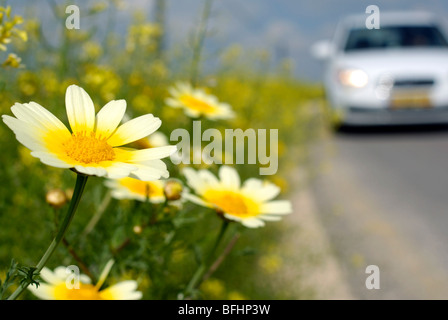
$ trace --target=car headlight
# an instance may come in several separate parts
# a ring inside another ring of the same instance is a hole
[[[342,85],[357,88],[361,88],[366,86],[368,82],[368,77],[367,73],[362,70],[358,69],[347,69],[339,71],[338,76],[339,81]]]

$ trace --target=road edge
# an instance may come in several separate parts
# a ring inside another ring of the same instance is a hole
[[[301,270],[292,270],[292,273],[300,272],[300,285],[303,290],[311,292],[312,299],[321,300],[351,300],[355,299],[350,289],[349,283],[344,276],[340,265],[332,249],[331,243],[324,227],[320,220],[318,213],[318,207],[314,196],[311,189],[307,188],[296,191],[291,197],[294,213],[288,218],[289,228],[298,228],[298,232],[289,232],[287,243],[295,248],[294,251],[298,253],[302,257],[298,265],[293,261],[294,266],[289,266],[292,268],[299,266]]]

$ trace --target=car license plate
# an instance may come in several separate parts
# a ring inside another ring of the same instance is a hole
[[[413,90],[413,91],[396,92],[392,94],[390,102],[390,107],[393,109],[398,109],[419,108],[431,108],[431,101],[428,92],[424,91],[417,91]]]

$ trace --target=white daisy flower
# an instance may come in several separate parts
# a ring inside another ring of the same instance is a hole
[[[130,176],[145,181],[156,180],[169,175],[165,163],[159,160],[172,154],[176,150],[176,146],[168,146],[137,150],[122,147],[128,144],[143,138],[155,132],[161,125],[160,119],[155,117],[151,114],[140,116],[119,126],[126,109],[126,102],[122,100],[115,100],[108,103],[95,115],[94,105],[88,94],[81,88],[75,85],[70,85],[66,92],[66,109],[71,132],[64,124],[45,108],[34,102],[23,104],[17,103],[10,109],[15,117],[6,115],[2,116],[4,122],[15,134],[18,141],[32,151],[31,155],[48,165],[61,168],[71,168],[82,174],[90,175],[103,176],[114,179]]]
[[[273,200],[280,192],[280,188],[273,184],[253,178],[248,179],[241,185],[240,178],[237,172],[234,168],[227,166],[221,166],[219,172],[219,179],[207,170],[202,170],[196,171],[190,168],[185,168],[183,172],[187,180],[187,184],[194,190],[197,196],[188,193],[184,196],[191,201],[201,205],[213,208],[221,212],[226,219],[238,221],[247,227],[253,228],[260,227],[265,225],[264,221],[275,221],[280,220],[283,215],[288,214],[292,212],[292,207],[290,201],[286,200]]]
[[[122,281],[104,289],[101,288],[114,262],[111,259],[107,264],[103,271],[97,284],[93,285],[90,278],[84,274],[80,274],[78,278],[69,270],[65,267],[61,266],[52,271],[45,267],[40,271],[40,276],[45,282],[41,282],[38,287],[33,286],[27,287],[37,298],[44,300],[138,300],[142,298],[142,292],[136,291],[137,287],[137,282],[133,280]]]
[[[111,193],[112,197],[120,200],[125,199],[131,199],[145,202],[147,198],[150,203],[163,203],[165,200],[165,196],[164,192],[165,182],[164,180],[147,181],[143,181],[128,177],[120,179],[109,179],[105,181],[105,185],[112,189]]]
[[[189,83],[180,82],[169,89],[171,96],[165,100],[167,105],[176,108],[183,108],[185,112],[189,117],[196,118],[203,116],[208,119],[213,120],[234,118],[234,113],[231,109],[230,105],[218,101],[217,97],[207,93],[202,89],[192,87]]]

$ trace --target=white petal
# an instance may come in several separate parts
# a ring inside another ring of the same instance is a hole
[[[257,218],[254,217],[250,218],[242,219],[241,222],[243,225],[249,228],[256,228],[264,226],[266,224],[261,220]]]
[[[142,162],[150,160],[155,160],[164,158],[169,156],[174,153],[177,149],[177,147],[175,146],[163,146],[165,147],[161,147],[145,149],[139,150],[129,151],[129,155],[130,157],[129,162]]]
[[[143,181],[150,181],[159,180],[162,178],[168,178],[170,173],[166,170],[164,171],[160,171],[159,169],[144,165],[137,164],[135,165],[138,169],[135,171],[131,172],[130,176],[140,180]]]
[[[183,169],[182,172],[186,179],[187,184],[192,188],[194,189],[196,193],[199,193],[198,189],[199,190],[203,187],[203,183],[199,178],[198,174],[194,169],[187,167]]]
[[[32,285],[28,286],[28,290],[29,290],[38,298],[42,300],[55,300],[54,290],[54,286],[52,285],[48,285],[44,283],[41,283],[37,289],[36,286]]]
[[[224,217],[228,219],[233,221],[242,222],[243,219],[238,216],[236,216],[226,213],[224,213]]]
[[[39,276],[46,282],[50,284],[56,285],[63,281],[65,281],[66,277],[65,272],[61,277],[61,273],[60,272],[56,272],[57,270],[59,271],[59,268],[63,268],[65,270],[63,267],[59,267],[55,269],[55,272],[51,271],[51,270],[46,267],[44,267],[40,272]]]
[[[268,215],[265,214],[257,216],[259,218],[266,221],[279,221],[283,218],[282,217],[281,215]]]
[[[108,140],[108,143],[112,146],[121,146],[136,141],[145,137],[156,131],[161,125],[161,120],[155,117],[151,114],[147,114],[131,120],[121,125],[115,132]]]
[[[213,205],[207,202],[206,202],[202,199],[190,193],[186,192],[187,193],[183,193],[182,196],[183,198],[192,202],[198,205],[210,208],[214,206]]]
[[[67,128],[61,121],[45,108],[34,102],[30,102],[29,104],[21,104],[17,103],[13,106],[11,108],[12,113],[19,119],[26,122],[40,127],[47,130],[58,131],[64,131],[68,134],[70,134]]]
[[[263,183],[260,179],[251,178],[247,180],[243,183],[242,191],[246,194],[251,195],[260,201],[267,201],[272,199],[276,197],[280,193],[281,189],[274,184],[270,183]]]
[[[70,274],[72,273],[72,271],[66,267],[62,266],[58,266],[60,267],[55,268],[53,273],[56,278],[56,279],[60,279],[59,282],[55,282],[55,284],[57,284],[61,282],[65,282]],[[91,279],[86,275],[84,274],[80,274],[79,277],[80,282],[87,284],[89,284],[91,283]]]
[[[118,188],[120,185],[120,184],[118,180],[119,179],[106,179],[104,182],[105,186],[112,189]]]
[[[85,131],[89,132],[94,130],[95,122],[95,110],[93,102],[90,97],[85,90],[75,85],[70,85],[67,89],[65,98],[67,115],[70,125],[72,132],[80,132]]]
[[[219,170],[219,175],[221,183],[224,186],[233,189],[239,189],[240,187],[240,178],[236,170],[232,167],[227,166],[223,165]]]
[[[123,189],[115,189],[111,191],[111,196],[116,199],[120,200],[125,199],[131,199],[132,197],[132,196],[131,192],[129,192]]]
[[[120,162],[114,162],[109,165],[105,161],[104,165],[105,164],[104,168],[107,172],[106,176],[111,179],[120,179],[126,177],[128,177],[131,173],[132,172],[138,170],[137,166],[126,163]]]
[[[158,170],[162,172],[165,172],[167,169],[166,163],[159,159],[154,159],[156,160],[149,160],[136,163],[139,164],[151,167]]]
[[[65,281],[67,277],[66,268],[67,267],[60,266],[56,268],[55,268],[53,272],[55,276],[59,279],[61,279],[61,281]]]
[[[110,296],[114,300],[136,300],[141,299],[142,293],[138,291],[134,291],[137,289],[137,282],[132,280],[128,280],[116,284],[105,289],[100,292]]]
[[[2,118],[4,123],[15,133],[17,140],[30,150],[35,151],[47,151],[47,149],[42,138],[44,134],[42,130],[35,126],[27,123],[23,121],[7,115],[3,115]]]
[[[171,98],[167,98],[166,100],[165,98],[165,103],[169,106],[171,107],[178,108],[182,106],[179,102],[178,100]]]
[[[259,191],[257,195],[257,198],[262,201],[267,201],[272,199],[279,195],[279,194],[281,190],[279,187],[273,184],[267,184],[269,185],[264,185]]]
[[[46,152],[43,152],[35,151],[30,153],[32,154],[31,155],[35,157],[40,159],[41,162],[50,166],[61,168],[71,168],[74,166],[73,165],[57,158],[56,156],[50,153]]]
[[[220,183],[219,181],[210,171],[206,170],[200,170],[198,173],[198,175],[202,182],[208,187],[216,187],[221,184]]]
[[[263,184],[263,181],[259,179],[253,178],[248,178],[244,183],[242,187],[243,190],[252,191],[257,191],[262,188]]]
[[[155,159],[157,160],[150,160],[139,162],[136,163],[136,164],[145,166],[153,169],[155,173],[157,171],[160,176],[166,178],[170,177],[169,176],[169,173],[166,166],[165,162],[159,159]]]
[[[271,201],[263,204],[260,209],[261,212],[265,214],[290,214],[292,211],[292,206],[290,201],[286,200],[274,200],[276,201]]]
[[[82,173],[88,175],[92,175],[102,177],[107,175],[107,172],[105,168],[99,167],[87,167],[80,165],[76,165],[74,168],[80,173]]]
[[[112,134],[116,130],[124,115],[126,110],[126,100],[113,100],[108,103],[97,113],[96,118],[96,129],[95,129],[97,136],[101,135],[101,138],[109,138]]]

